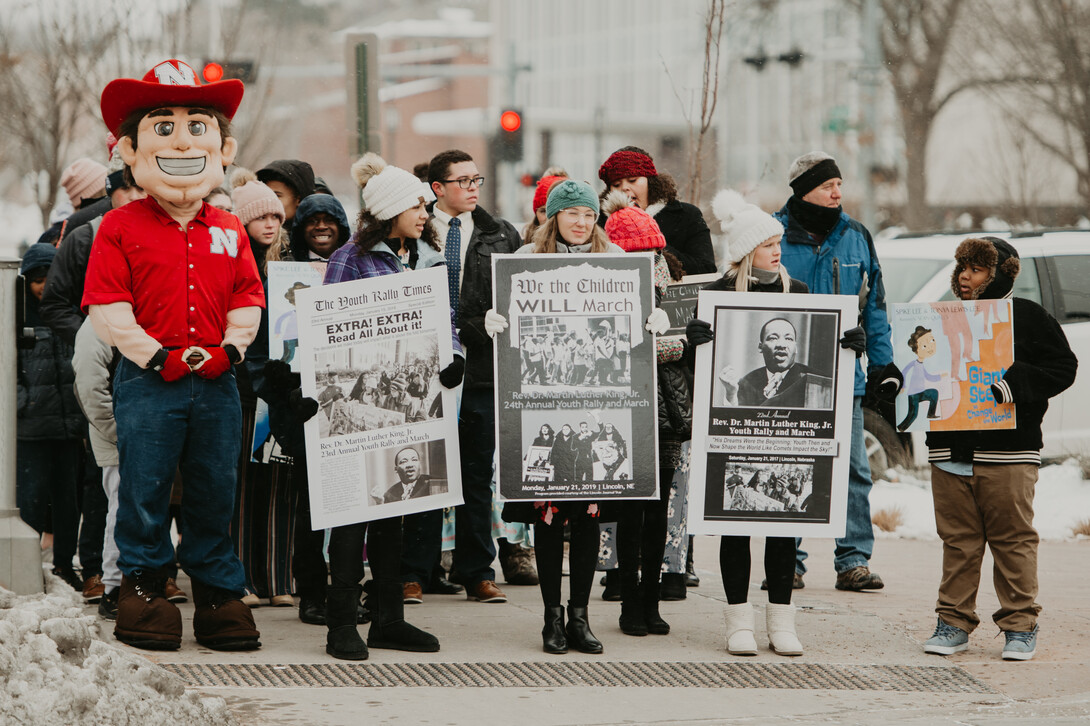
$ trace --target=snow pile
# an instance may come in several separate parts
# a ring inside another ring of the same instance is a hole
[[[188,726],[237,724],[221,698],[202,698],[194,692],[186,692],[183,681],[147,660],[102,641],[96,616],[85,614],[80,596],[47,570],[45,595],[18,596],[0,587],[0,723],[70,726],[108,724],[184,724]]]
[[[1077,460],[1070,459],[1060,464],[1045,466],[1040,469],[1034,500],[1034,524],[1042,540],[1066,540],[1074,538],[1073,529],[1077,524],[1090,518],[1090,481],[1084,480],[1082,469]],[[885,532],[875,527],[875,537],[918,539],[937,539],[932,498],[929,479],[916,479],[911,473],[890,471],[885,479],[876,480],[870,498],[872,515],[883,510],[899,509],[902,516],[902,524],[893,532]]]

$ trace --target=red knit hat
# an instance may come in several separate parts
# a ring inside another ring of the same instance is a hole
[[[608,186],[619,180],[632,177],[650,177],[659,175],[652,159],[648,155],[633,151],[620,150],[613,153],[601,166],[598,175]]]
[[[568,177],[564,176],[549,175],[541,178],[537,183],[536,190],[533,199],[532,213],[535,214],[539,208],[546,206],[549,191],[556,182]]]
[[[618,190],[613,190],[603,200],[602,211],[609,215],[604,227],[609,239],[627,252],[636,252],[663,249],[666,245],[666,241],[656,221],[648,213],[636,206],[629,206],[629,200],[626,194]]]

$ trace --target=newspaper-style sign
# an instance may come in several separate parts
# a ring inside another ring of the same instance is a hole
[[[654,336],[643,327],[654,306],[651,254],[535,254],[531,255],[493,255],[494,308],[506,317],[510,326],[495,341],[497,460],[498,493],[503,500],[650,499],[658,497],[656,356]]]
[[[268,293],[268,312],[269,360],[280,360],[290,365],[292,371],[300,372],[300,358],[296,355],[298,344],[298,317],[295,303],[297,291],[322,286],[326,262],[269,261],[267,265]]]
[[[296,294],[299,321],[302,391],[319,402],[319,411],[305,426],[312,526],[319,529],[460,505],[462,501],[455,395],[440,384],[437,373],[453,361],[449,299],[445,271],[440,267],[299,290]]]
[[[680,280],[671,283],[662,297],[659,306],[668,314],[670,321],[670,327],[665,336],[676,337],[684,337],[686,325],[693,317],[697,304],[699,291],[708,284],[718,279],[720,275],[713,273],[686,275]]]
[[[701,291],[697,316],[712,323],[715,341],[697,348],[688,531],[703,534],[770,536],[842,536],[845,529],[854,381],[854,353],[838,346],[843,331],[856,325],[857,299],[849,296],[749,293],[726,291]]]
[[[1013,361],[1013,301],[1009,299],[898,304],[890,306],[894,363],[902,372],[904,387],[895,400],[897,431],[945,431],[1010,429],[1016,427],[1015,404],[997,404],[990,386],[1000,381]]]

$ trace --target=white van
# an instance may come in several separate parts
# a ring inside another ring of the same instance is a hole
[[[1060,322],[1075,354],[1083,364],[1090,365],[1090,230],[1052,230],[1027,233],[948,233],[918,236],[901,236],[876,243],[885,285],[887,304],[906,302],[927,302],[956,299],[950,286],[954,265],[953,254],[960,242],[968,237],[995,236],[1008,240],[1019,252],[1023,266],[1014,286],[1014,295],[1032,300],[1040,304]],[[1043,423],[1043,458],[1054,459],[1090,452],[1090,375],[1078,375],[1074,384],[1061,395],[1052,399]],[[870,409],[864,410],[867,448],[872,470],[876,477],[891,466],[927,466],[927,451],[923,433],[900,434],[891,423],[892,412],[883,407],[883,413]]]

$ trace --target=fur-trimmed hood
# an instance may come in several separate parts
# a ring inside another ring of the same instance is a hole
[[[969,299],[997,299],[1007,297],[1011,292],[1014,282],[1020,271],[1020,260],[1017,250],[1006,241],[996,237],[968,238],[959,245],[954,255],[956,263],[951,280],[951,287],[955,297],[961,299],[959,277],[966,267],[971,264],[991,269],[991,276],[984,284],[977,288]]]

